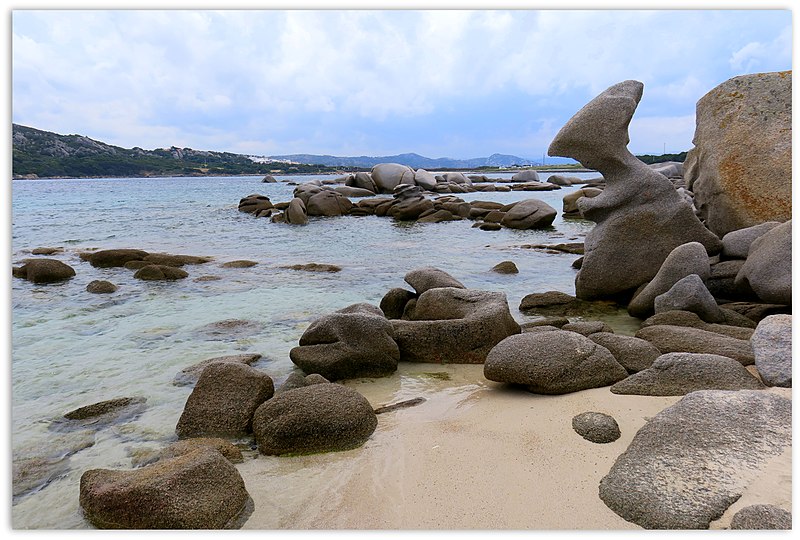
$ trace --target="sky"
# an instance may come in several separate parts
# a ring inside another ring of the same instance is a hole
[[[298,153],[377,156],[413,152],[430,157],[472,158],[503,152],[539,161],[559,128],[588,101],[609,86],[629,78],[644,82],[644,95],[632,122],[630,150],[636,154],[686,151],[692,147],[696,101],[717,85],[736,75],[792,69],[792,12],[787,10],[603,11],[469,10],[398,11],[380,10],[229,10],[18,10],[11,11],[11,121],[60,134],[81,134],[116,146],[150,149],[173,146],[259,155]]]

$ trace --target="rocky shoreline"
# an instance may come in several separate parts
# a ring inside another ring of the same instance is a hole
[[[379,305],[358,302],[314,319],[288,356],[299,370],[280,386],[253,364],[257,353],[207,359],[176,374],[175,385],[193,387],[175,429],[176,441],[131,470],[92,469],[80,476],[80,505],[87,520],[98,528],[210,529],[243,527],[263,509],[269,494],[252,494],[248,475],[265,463],[311,456],[318,468],[342,455],[360,461],[375,459],[374,441],[398,432],[414,443],[431,434],[414,415],[436,404],[430,393],[376,406],[356,388],[392,378],[414,365],[473,365],[481,384],[468,390],[484,404],[452,416],[479,418],[478,429],[489,432],[549,399],[552,421],[571,430],[564,444],[582,448],[579,461],[588,459],[595,446],[617,449],[593,475],[593,496],[624,523],[650,529],[700,529],[712,527],[756,483],[767,478],[776,459],[791,453],[791,252],[791,176],[784,124],[791,119],[790,77],[781,73],[739,77],[713,90],[698,103],[698,131],[688,164],[644,165],[628,152],[628,126],[644,92],[641,82],[626,81],[610,87],[577,113],[552,141],[549,154],[570,157],[601,173],[603,178],[564,197],[562,212],[596,223],[582,245],[529,246],[580,254],[574,296],[554,291],[530,291],[517,310],[539,318],[521,326],[513,316],[504,293],[470,288],[442,268],[409,268],[403,288],[390,283]],[[370,172],[345,176],[331,184],[297,184],[292,200],[276,203],[257,193],[241,199],[237,208],[277,227],[307,224],[312,219],[370,215],[420,223],[472,219],[480,230],[550,228],[558,210],[534,198],[508,205],[460,199],[458,193],[513,190],[548,191],[579,182],[559,175],[541,183],[535,171],[522,172],[508,185],[459,173],[437,175],[395,164],[380,164]],[[128,249],[87,252],[81,259],[95,267],[126,267],[139,279],[172,281],[189,277],[183,266],[209,263],[211,258],[152,253]],[[92,404],[65,414],[56,427],[61,431],[102,425],[140,414],[147,400],[135,395]],[[790,513],[766,500],[757,500],[728,517],[730,528],[788,528]],[[36,257],[13,269],[14,276],[38,283],[70,280],[76,271],[59,260]],[[732,143],[745,147],[769,134],[776,140],[757,146],[763,153],[752,171],[726,157]],[[619,335],[599,315],[622,307],[642,322],[634,336]],[[627,419],[621,404],[649,399],[649,413]],[[559,414],[558,402],[578,409],[583,392],[607,410],[582,409]],[[28,476],[15,472],[15,488],[34,484],[37,463],[28,463]],[[753,204],[753,182],[767,175],[769,193]],[[481,439],[486,448],[509,450],[498,442]],[[527,501],[525,486],[506,486]],[[113,292],[113,284],[95,284],[98,293]],[[318,264],[298,270],[337,271]],[[57,253],[57,248],[38,248],[43,257]],[[356,496],[352,502],[371,508],[372,503]],[[404,417],[418,433],[404,432]],[[491,468],[491,462],[475,462],[473,468]],[[494,271],[514,272],[511,262]],[[771,114],[748,115],[767,106]],[[242,323],[232,320],[224,332]]]

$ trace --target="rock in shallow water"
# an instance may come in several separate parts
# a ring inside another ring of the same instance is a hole
[[[15,277],[19,277],[38,284],[52,283],[69,279],[76,275],[75,270],[67,264],[55,259],[27,259],[24,265],[13,269],[12,273]]]
[[[104,280],[93,280],[87,285],[86,290],[91,293],[98,294],[109,294],[114,292],[119,288],[114,284]]]
[[[324,383],[295,388],[278,394],[259,407],[253,418],[253,429],[259,450],[262,454],[273,455],[300,454],[346,450],[362,446],[374,431],[377,425],[377,418],[370,403],[360,394],[353,389],[334,383]]]
[[[80,505],[89,521],[98,528],[109,529],[220,529],[230,527],[244,510],[249,499],[242,477],[234,466],[215,449],[202,448],[174,458],[161,460],[148,466],[130,471],[98,469],[86,471],[80,479]]]
[[[706,390],[689,394],[651,419],[635,436],[628,448],[616,461],[608,474],[600,481],[600,497],[609,508],[625,519],[648,529],[705,529],[738,499],[771,458],[780,454],[791,446],[791,401],[771,393],[751,390],[729,391]]]

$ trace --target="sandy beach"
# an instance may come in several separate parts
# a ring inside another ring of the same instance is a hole
[[[347,382],[377,406],[421,396],[427,399],[421,405],[381,414],[377,430],[363,447],[349,451],[298,457],[256,457],[238,466],[257,509],[243,527],[247,529],[566,529],[639,529],[612,512],[598,497],[598,483],[648,419],[681,398],[614,395],[606,387],[557,396],[541,396],[484,380],[481,365],[404,364],[389,378]],[[774,460],[712,528],[726,528],[734,512],[748,504],[771,503],[791,511],[791,451]],[[601,445],[584,440],[571,427],[572,416],[587,411],[605,412],[617,419],[622,435],[616,442]],[[790,389],[770,389],[791,398]]]

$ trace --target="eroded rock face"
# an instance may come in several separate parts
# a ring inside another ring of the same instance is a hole
[[[398,347],[393,338],[394,334],[392,325],[380,309],[368,304],[356,304],[315,320],[305,331],[299,341],[299,346],[290,350],[290,360],[308,374],[317,373],[331,381],[361,377],[380,377],[389,375],[396,371],[400,353]]]
[[[410,320],[391,320],[395,333],[394,338],[399,347],[402,361],[438,363],[483,363],[488,353],[495,345],[508,336],[520,333],[520,327],[510,314],[506,297],[504,293],[449,287],[428,289],[419,296],[412,308],[407,307],[414,301],[407,303],[405,318]]]
[[[219,529],[230,527],[245,508],[249,497],[240,474],[231,462],[214,449],[201,448],[171,459],[163,459],[143,468],[125,471],[121,470],[93,469],[85,472],[80,479],[80,504],[88,520],[98,528],[109,529]]]
[[[642,95],[643,85],[637,81],[625,81],[609,88],[594,99],[569,120],[553,140],[548,151],[549,155],[575,158],[588,168],[600,171],[607,182],[602,193],[592,198],[582,197],[577,202],[581,215],[597,224],[585,239],[586,253],[576,280],[576,297],[591,298],[613,295],[633,290],[654,277],[669,254],[675,247],[693,241],[700,242],[711,255],[721,250],[721,241],[696,218],[691,206],[684,201],[667,178],[644,164],[627,150],[629,123]]]
[[[542,394],[562,394],[609,385],[625,378],[628,374],[608,350],[578,333],[556,329],[546,331],[528,332],[506,338],[491,350],[484,365],[484,377],[493,381],[521,385],[531,392]]]
[[[334,383],[322,383],[295,388],[278,394],[260,407],[254,415],[253,429],[259,450],[262,454],[275,455],[337,451],[355,448],[365,443],[377,426],[377,418],[370,403],[360,394],[353,389]]]
[[[698,101],[696,111],[696,128],[693,142],[695,146],[688,154],[685,164],[686,186],[694,192],[696,205],[701,217],[712,231],[721,236],[731,231],[769,221],[785,221],[791,218],[792,173],[791,164],[792,93],[791,88],[791,72],[771,72],[734,77],[714,88]]]
[[[767,392],[750,390],[728,391],[707,390],[690,393],[674,405],[661,412],[640,429],[625,452],[616,460],[609,473],[600,482],[600,497],[609,508],[625,519],[648,529],[705,529],[740,497],[744,490],[771,458],[780,454],[791,445],[791,400]]]

